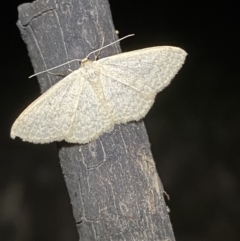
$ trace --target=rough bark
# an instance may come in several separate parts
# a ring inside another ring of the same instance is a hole
[[[81,240],[90,241],[94,240],[109,241],[131,240],[142,241],[158,241],[175,240],[163,196],[163,188],[156,170],[144,124],[140,121],[116,126],[111,132],[103,134],[100,138],[88,144],[82,145],[72,145],[65,143],[59,143],[59,152],[60,162],[70,197],[77,228]],[[39,0],[32,3],[27,3],[19,6],[19,18],[18,25],[28,49],[35,73],[76,58],[83,58],[91,51],[101,47],[104,38],[105,45],[117,39],[112,21],[108,0]],[[38,78],[42,93],[62,78],[56,75],[40,74]],[[118,43],[102,51],[100,57],[116,54],[120,52]],[[61,67],[55,72],[66,73],[69,68],[73,70],[79,67],[77,63]]]

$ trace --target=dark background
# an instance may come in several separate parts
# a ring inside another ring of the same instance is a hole
[[[165,0],[130,0],[126,1],[112,0],[110,2],[115,26],[121,37],[133,32],[136,36],[121,43],[123,51],[159,45],[171,45],[181,47],[188,52],[186,63],[170,86],[159,94],[153,107],[144,120],[148,131],[153,153],[163,185],[172,198],[167,203],[171,211],[170,216],[177,241],[240,241],[240,164],[239,160],[240,128],[240,107],[239,36],[239,7],[232,1],[193,0],[189,1]],[[55,145],[35,145],[9,138],[10,129],[13,122],[25,107],[38,97],[40,92],[36,79],[27,79],[33,72],[25,45],[15,24],[17,20],[17,6],[25,1],[13,1],[1,2],[1,55],[0,134],[0,241],[78,241],[69,198],[60,169]]]

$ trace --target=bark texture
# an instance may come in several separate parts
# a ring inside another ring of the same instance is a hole
[[[116,126],[111,132],[103,134],[100,138],[88,144],[82,145],[72,145],[65,143],[58,143],[60,162],[70,197],[77,228],[81,240],[88,241],[118,241],[122,240],[129,241],[175,241],[165,202],[163,196],[163,188],[157,173],[150,149],[150,145],[144,125],[142,121]],[[108,0],[39,0],[32,3],[27,3],[19,6],[19,17],[18,26],[26,43],[34,70],[38,72],[76,58],[83,58],[91,51],[101,47],[103,41],[107,44],[117,39],[112,21]],[[56,75],[40,74],[38,78],[42,93],[62,78]],[[101,51],[100,58],[119,53],[121,48],[117,44]],[[69,68],[74,70],[80,66],[76,62],[51,72],[67,74]]]

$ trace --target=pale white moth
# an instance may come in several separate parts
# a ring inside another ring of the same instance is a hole
[[[23,111],[14,123],[11,129],[11,138],[18,136],[24,141],[35,143],[46,143],[65,140],[70,143],[77,143],[82,144],[87,143],[97,138],[103,133],[111,129],[116,124],[123,124],[132,121],[138,121],[146,115],[153,104],[156,94],[168,85],[184,63],[187,53],[180,48],[169,46],[157,46],[119,54],[94,61],[84,59],[79,69],[74,71],[57,83],[43,94]]]

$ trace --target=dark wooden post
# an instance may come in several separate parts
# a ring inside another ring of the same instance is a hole
[[[163,196],[163,188],[156,170],[144,124],[140,121],[117,126],[111,132],[103,134],[100,138],[88,144],[82,145],[72,145],[60,142],[59,154],[60,162],[71,200],[72,205],[80,240],[88,241],[92,240],[111,241],[129,240],[142,241],[158,241],[175,240]],[[103,42],[107,44],[117,39],[112,21],[108,0],[37,0],[37,1],[19,6],[19,18],[18,25],[28,49],[35,73],[76,58],[83,58],[91,51],[100,47]],[[61,79],[58,75],[40,74],[38,78],[42,93]],[[120,52],[119,44],[116,44],[102,51],[100,57],[116,54]],[[75,63],[59,69],[55,72],[67,73],[68,68],[77,69],[79,64]]]

